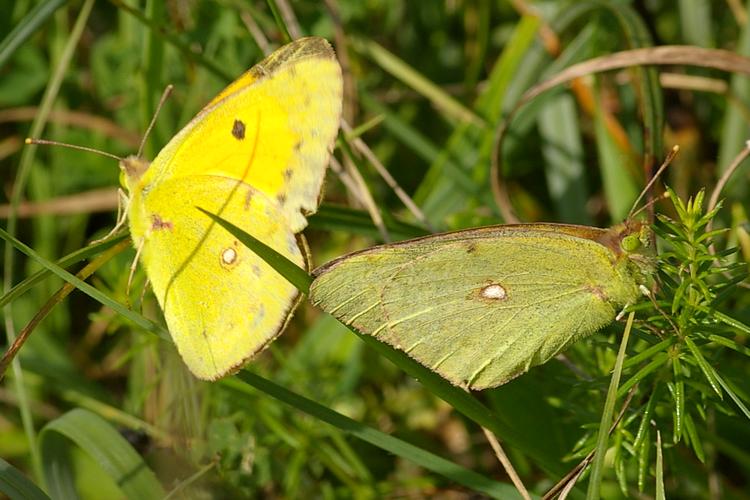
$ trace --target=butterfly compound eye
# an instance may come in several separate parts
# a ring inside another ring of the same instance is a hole
[[[640,235],[630,234],[622,238],[620,245],[623,251],[630,253],[637,251],[642,245]]]

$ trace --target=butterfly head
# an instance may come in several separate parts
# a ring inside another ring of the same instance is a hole
[[[119,165],[121,170],[120,177],[120,185],[129,192],[132,192],[134,187],[148,169],[150,162],[138,156],[132,155],[120,160]]]
[[[653,274],[655,266],[656,254],[653,242],[654,242],[653,233],[649,226],[639,221],[629,220],[623,224],[614,228],[617,232],[617,238],[619,242],[618,254],[625,257],[628,261],[633,263],[639,269],[642,274],[647,276]]]

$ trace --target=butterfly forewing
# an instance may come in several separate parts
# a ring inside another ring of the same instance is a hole
[[[306,225],[305,213],[313,213],[317,208],[319,195],[328,161],[338,129],[342,102],[342,83],[340,67],[328,42],[319,38],[304,38],[283,47],[235,81],[195,117],[159,154],[144,177],[143,184],[155,184],[168,178],[209,174],[239,179],[274,199],[288,219],[292,232],[300,232]]]
[[[454,383],[475,388],[496,386],[547,360],[573,341],[597,330],[612,321],[620,307],[638,298],[638,290],[634,279],[609,248],[589,238],[574,236],[576,226],[523,226],[503,226],[430,237],[400,244],[378,247],[339,260],[318,270],[310,293],[313,302],[343,321],[402,350]],[[585,236],[600,236],[595,231]]]

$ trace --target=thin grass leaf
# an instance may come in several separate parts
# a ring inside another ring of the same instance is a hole
[[[709,340],[722,345],[730,348],[746,356],[750,356],[750,348],[743,345],[741,345],[734,341],[725,337],[718,335],[712,334],[708,336],[708,340]]]
[[[666,500],[664,481],[664,469],[661,434],[657,429],[657,439],[656,450],[657,454],[656,459],[656,466],[655,489],[656,491],[655,496],[656,500]]]
[[[685,431],[686,431],[688,440],[697,458],[703,463],[705,463],[706,459],[704,450],[693,419],[690,413],[686,412],[684,416]]]
[[[202,212],[238,239],[244,245],[261,258],[299,290],[303,293],[307,294],[313,279],[307,272],[299,267],[284,256],[235,225],[210,212],[207,211],[200,207],[195,207]]]
[[[54,13],[57,9],[66,3],[66,0],[46,0],[36,4],[26,15],[5,37],[0,44],[0,70],[5,65],[19,47],[41,27]]]
[[[649,400],[645,407],[640,419],[640,423],[634,440],[633,441],[633,447],[636,452],[640,452],[641,448],[645,445],[651,424],[651,415],[656,403],[656,396],[659,388],[654,388],[651,393]]]
[[[713,368],[705,359],[700,351],[693,341],[693,340],[688,337],[684,337],[684,342],[691,352],[694,359],[703,373],[706,379],[714,391],[719,397],[721,399],[723,399],[723,394],[720,388],[719,378],[718,375]]]
[[[248,371],[240,371],[234,379],[223,380],[224,384],[242,393],[247,392],[247,388],[242,385],[240,381],[300,411],[304,412],[341,430],[373,445],[388,451],[477,491],[482,492],[494,498],[520,498],[514,487],[491,480],[403,441],[366,426],[311,400],[290,391],[270,381]]]
[[[666,352],[666,350],[676,342],[676,338],[674,336],[670,336],[637,354],[631,356],[624,362],[623,367],[625,369],[638,365],[643,361],[651,358],[659,352]]]
[[[15,238],[11,237],[7,232],[0,228],[0,237],[17,249],[31,258],[53,274],[76,287],[78,289],[100,303],[112,309],[139,327],[143,329],[159,336],[166,340],[170,338],[167,332],[161,327],[147,319],[141,315],[134,312],[87,283],[53,263],[45,259],[39,255],[32,249]]]
[[[634,318],[634,312],[629,313],[627,323],[623,335],[613,371],[602,415],[600,420],[594,457],[591,466],[591,473],[586,498],[589,500],[594,500],[600,498],[601,484],[603,476],[604,462],[611,423],[614,412],[615,403],[617,398],[618,388],[629,337]]]
[[[119,233],[104,241],[84,247],[69,254],[57,260],[55,264],[62,268],[64,268],[87,259],[119,243],[129,236],[127,233]],[[0,298],[0,307],[12,302],[34,287],[37,284],[53,274],[49,269],[43,268],[36,272],[17,284],[9,291]]]
[[[622,397],[635,385],[646,378],[651,373],[658,369],[667,362],[669,358],[669,354],[665,352],[661,352],[654,356],[654,359],[649,363],[624,382],[619,387],[617,396],[618,398]]]
[[[734,328],[735,328],[745,334],[750,335],[750,327],[744,323],[729,316],[719,311],[712,311],[713,317],[719,320],[723,323]]]
[[[638,471],[637,478],[638,490],[642,492],[645,487],[645,480],[648,473],[650,462],[651,440],[651,425],[649,423],[643,436],[642,443],[638,450],[637,461]]]
[[[674,424],[673,433],[673,439],[675,443],[679,442],[682,436],[683,425],[683,421],[685,413],[685,395],[684,384],[681,365],[679,356],[672,356],[674,383],[673,398],[674,402],[673,411],[673,420]]]
[[[458,101],[395,55],[374,41],[368,40],[352,39],[353,46],[358,50],[368,55],[382,68],[396,78],[426,98],[446,114],[446,120],[469,124],[484,129],[487,125],[483,119]]]
[[[750,410],[742,401],[735,391],[729,384],[729,383],[717,374],[716,375],[717,381],[721,386],[727,393],[737,406],[740,409],[747,419],[750,419]]]

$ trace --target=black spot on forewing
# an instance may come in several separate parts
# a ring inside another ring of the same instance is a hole
[[[231,133],[238,140],[244,139],[245,135],[245,124],[240,120],[235,119],[233,125]]]
[[[287,199],[286,194],[284,193],[279,193],[276,197],[277,200],[280,205],[284,205]]]
[[[284,179],[288,182],[291,179],[293,172],[291,168],[286,168],[283,172]]]

